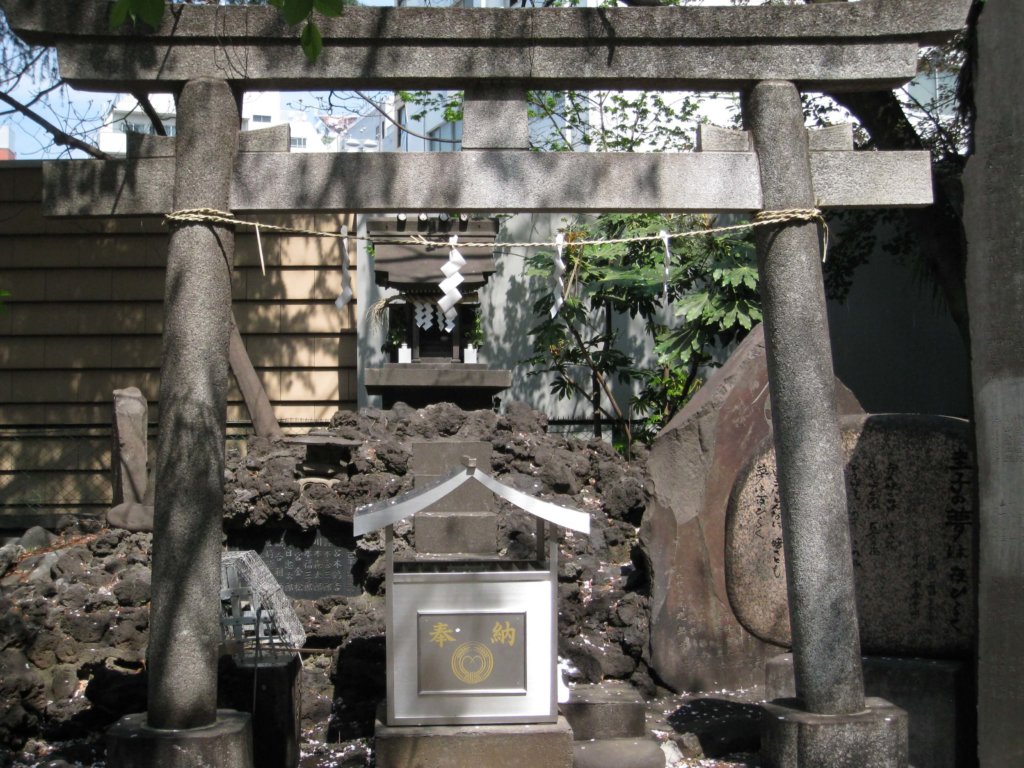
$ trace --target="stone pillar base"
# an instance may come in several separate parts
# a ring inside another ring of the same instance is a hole
[[[379,717],[375,725],[376,765],[380,768],[416,768],[422,766],[433,768],[480,768],[484,766],[523,765],[533,768],[573,768],[573,732],[564,717],[559,717],[556,723],[492,725],[416,726],[386,726]]]
[[[908,768],[908,718],[906,712],[882,699],[868,697],[865,711],[851,714],[823,715],[804,711],[796,699],[780,699],[763,705],[766,713],[763,723],[761,757],[765,768]]]
[[[253,768],[251,720],[249,714],[228,710],[218,710],[216,722],[208,727],[189,729],[158,729],[147,726],[146,713],[128,714],[109,729],[107,735],[107,768],[193,768],[200,765],[216,766],[220,768]]]

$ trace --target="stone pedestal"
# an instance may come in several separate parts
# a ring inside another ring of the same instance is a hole
[[[573,768],[572,731],[565,718],[561,717],[554,723],[501,725],[417,726],[386,726],[379,714],[375,725],[376,761],[378,768],[476,768],[483,766],[522,765],[532,768]]]
[[[866,695],[882,698],[905,710],[909,718],[908,743],[909,761],[915,768],[957,768],[968,764],[975,745],[973,699],[970,663],[961,660],[867,656],[863,660]],[[770,700],[796,696],[791,654],[782,654],[769,659],[765,668],[765,697]]]
[[[845,714],[826,715],[807,712],[796,699],[779,699],[763,705],[766,713],[762,726],[761,760],[765,768],[908,768],[908,718],[906,712],[882,699],[866,698],[864,711]]]
[[[128,714],[110,728],[107,734],[107,765],[111,768],[193,768],[197,766],[216,766],[220,768],[253,768],[252,733],[250,715],[230,710],[217,710],[217,717],[213,724],[206,727],[186,729],[157,729],[146,724],[146,713]]]

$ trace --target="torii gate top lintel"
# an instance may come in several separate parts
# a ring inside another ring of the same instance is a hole
[[[156,31],[108,30],[108,2],[83,0],[73,3],[33,0],[1,0],[13,30],[28,41],[58,47],[63,78],[80,89],[174,90],[189,79],[213,76],[245,89],[310,90],[333,88],[456,88],[497,79],[530,87],[563,88],[742,89],[762,79],[793,80],[802,89],[858,90],[896,87],[914,76],[918,47],[943,40],[962,26],[970,0],[866,0],[798,6],[498,9],[349,7],[339,18],[321,20],[324,48],[316,64],[308,63],[297,44],[296,35],[274,7],[175,5]]]

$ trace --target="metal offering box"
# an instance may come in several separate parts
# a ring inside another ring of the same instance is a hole
[[[557,720],[556,681],[557,623],[556,619],[558,538],[547,531],[549,524],[589,533],[589,517],[584,513],[537,499],[502,484],[471,465],[426,488],[358,509],[354,519],[354,534],[360,535],[384,528],[386,551],[387,724],[393,725],[462,724],[552,722]],[[396,559],[393,547],[393,525],[438,502],[465,482],[478,482],[537,518],[537,547],[534,559],[522,560],[476,555],[417,555]]]

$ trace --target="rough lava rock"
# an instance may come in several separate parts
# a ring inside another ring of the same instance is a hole
[[[338,412],[321,433],[361,443],[330,477],[313,476],[304,468],[305,448],[278,440],[250,437],[243,451],[229,450],[225,470],[224,512],[225,528],[315,528],[322,520],[349,521],[356,506],[411,490],[410,458],[412,441],[453,438],[489,442],[493,449],[490,473],[509,485],[551,501],[588,511],[592,520],[592,535],[562,531],[559,570],[559,654],[571,660],[574,680],[628,679],[648,694],[656,690],[649,667],[649,579],[640,563],[637,526],[643,510],[646,451],[640,450],[629,463],[601,440],[580,440],[547,433],[547,417],[520,403],[508,403],[504,415],[486,411],[465,412],[447,403],[416,410],[401,404],[388,411]],[[88,764],[102,760],[102,731],[122,715],[145,708],[145,650],[148,639],[151,537],[149,533],[102,528],[96,520],[69,521],[59,532],[33,532],[32,549],[14,541],[0,550],[0,743],[20,750],[48,741],[79,739],[76,755],[59,757]],[[370,534],[355,542],[362,595],[293,601],[308,638],[303,656],[302,731],[310,742],[368,737],[385,687],[383,540]],[[531,556],[535,548],[534,520],[500,500],[499,548],[509,555]],[[409,548],[412,527],[396,526],[396,549]],[[0,746],[0,766],[13,755]]]

